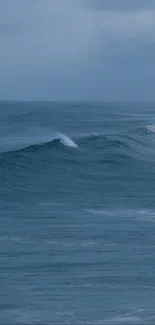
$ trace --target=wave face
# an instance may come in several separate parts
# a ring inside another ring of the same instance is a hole
[[[3,297],[1,306],[0,324],[52,324],[106,324],[153,324],[155,316],[154,307],[155,296],[154,283],[155,217],[155,121],[154,106],[148,105],[85,104],[19,103],[4,103],[0,104],[0,273],[0,293]]]

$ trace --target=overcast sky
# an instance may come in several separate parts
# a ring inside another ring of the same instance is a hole
[[[150,100],[155,100],[155,0],[0,0],[0,99],[35,100]]]

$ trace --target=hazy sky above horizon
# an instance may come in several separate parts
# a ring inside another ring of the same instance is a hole
[[[0,99],[39,100],[155,100],[155,95],[155,58],[155,0],[0,0]]]

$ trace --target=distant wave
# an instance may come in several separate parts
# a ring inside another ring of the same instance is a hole
[[[101,139],[103,140],[107,140],[119,138],[123,139],[121,141],[121,142],[125,144],[126,142],[126,137],[133,138],[137,139],[138,141],[138,136],[143,137],[147,137],[152,134],[155,133],[155,125],[148,125],[144,126],[141,126],[135,127],[131,129],[124,131],[126,132],[119,133],[113,134],[99,133],[94,132],[86,134],[79,135],[79,140],[84,141],[89,140],[87,141],[92,141]],[[119,141],[115,141],[118,142],[120,142]],[[123,138],[124,136],[124,140]]]
[[[155,125],[145,125],[147,126],[142,126],[136,127],[129,131],[127,132],[133,135],[137,135],[138,137],[138,135],[144,137],[146,137],[152,134],[153,133],[155,133]]]

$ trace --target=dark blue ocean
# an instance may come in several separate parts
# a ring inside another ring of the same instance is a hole
[[[38,103],[0,102],[0,324],[28,324],[71,325],[138,324],[142,325],[155,324],[155,104],[147,103],[121,103]]]

